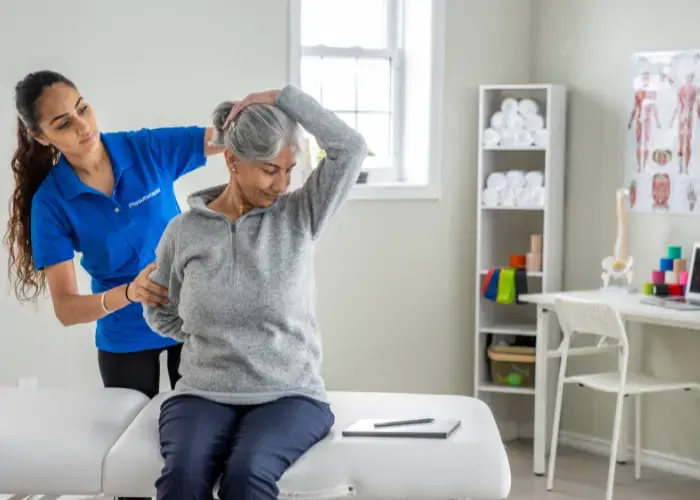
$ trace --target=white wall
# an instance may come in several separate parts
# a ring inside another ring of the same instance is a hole
[[[700,49],[700,30],[696,27],[700,14],[700,2],[693,0],[672,0],[665,2],[654,0],[534,0],[533,77],[538,81],[554,81],[570,85],[569,125],[568,130],[565,285],[566,289],[586,289],[600,286],[600,259],[613,251],[615,235],[615,190],[622,185],[626,127],[631,104],[628,83],[629,56],[638,51]],[[680,393],[645,398],[643,447],[700,461],[700,428],[697,424],[700,402],[696,396]],[[637,284],[647,281],[669,245],[682,245],[687,256],[691,243],[700,240],[700,220],[696,217],[630,213],[628,251],[634,256]],[[632,340],[641,345],[645,372],[674,380],[700,380],[700,336],[697,331],[645,327],[632,329]],[[565,395],[562,426],[565,430],[610,439],[612,432],[613,403],[611,397],[574,389]],[[601,369],[606,363],[574,362],[572,370]]]
[[[320,243],[317,260],[319,318],[325,341],[325,375],[331,388],[453,393],[469,394],[472,381],[473,289],[475,212],[477,85],[488,82],[515,83],[530,78],[530,0],[448,0],[445,50],[443,192],[441,201],[351,201],[334,221]],[[286,0],[209,0],[196,7],[194,2],[136,1],[105,2],[75,1],[66,6],[45,0],[36,3],[12,2],[9,15],[0,17],[0,108],[0,162],[6,165],[12,152],[14,116],[10,97],[13,83],[30,69],[49,66],[71,75],[95,105],[103,128],[107,129],[207,121],[210,110],[219,100],[262,88],[283,85],[287,72]],[[37,375],[43,385],[98,385],[92,326],[61,328],[44,300],[38,307],[20,307],[12,295],[0,294],[0,346],[0,383],[13,383],[18,376]],[[182,193],[218,179],[221,165],[214,161],[202,175],[194,174],[180,186]],[[9,197],[9,168],[3,168],[0,180],[0,199]],[[0,204],[0,219],[7,220],[6,206]],[[108,21],[123,20],[116,28],[109,28]]]
[[[5,225],[12,182],[9,161],[16,144],[13,90],[17,81],[31,70],[54,69],[72,79],[95,108],[100,127],[103,131],[184,124],[208,124],[211,112],[221,100],[234,98],[252,91],[283,86],[287,80],[287,37],[286,4],[283,0],[230,1],[212,0],[200,4],[178,0],[100,2],[77,0],[67,3],[45,0],[38,2],[8,2],[3,4],[0,19],[0,150],[0,219]],[[19,376],[37,376],[41,385],[100,384],[94,345],[94,325],[63,328],[54,318],[49,301],[20,306],[13,294],[0,293],[0,383],[13,383]],[[180,198],[197,188],[226,181],[228,177],[222,159],[216,158],[203,170],[183,178],[177,187]],[[7,254],[4,246],[0,252],[3,264],[0,276],[0,292],[6,290],[5,265]],[[89,294],[89,279],[79,266],[81,290]]]

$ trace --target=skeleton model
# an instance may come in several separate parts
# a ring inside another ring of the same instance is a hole
[[[620,290],[628,290],[631,285],[633,274],[632,270],[633,264],[633,258],[627,256],[626,241],[626,214],[625,199],[629,194],[629,190],[625,189],[618,189],[616,193],[617,229],[617,236],[614,251],[614,256],[605,257],[602,261],[602,266],[603,272],[601,276],[605,288],[608,289],[611,284],[611,280]]]

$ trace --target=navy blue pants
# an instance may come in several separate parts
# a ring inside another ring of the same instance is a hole
[[[286,470],[304,453],[328,434],[334,422],[334,416],[329,405],[305,397],[288,397],[260,405],[250,406],[235,406],[221,404],[192,395],[178,395],[168,399],[162,404],[159,425],[161,449],[165,464],[156,485],[158,500],[185,500],[212,499],[214,484],[221,477],[218,495],[221,500],[278,499],[277,482]]]

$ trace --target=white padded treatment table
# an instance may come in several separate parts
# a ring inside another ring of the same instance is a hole
[[[0,388],[0,494],[32,493],[50,495],[72,494],[77,495],[96,495],[102,492],[102,466],[105,458],[117,440],[148,403],[148,398],[139,392],[117,389],[40,389]]]
[[[331,392],[329,396],[336,421],[330,434],[299,459],[280,480],[280,498],[326,499],[353,496],[360,498],[387,498],[503,500],[508,497],[511,484],[510,468],[505,449],[491,411],[482,401],[470,397],[395,393]],[[155,483],[163,464],[159,449],[158,419],[161,403],[172,393],[163,393],[150,402],[137,392],[115,389],[77,390],[0,388],[0,494],[90,495],[155,497]],[[460,418],[462,426],[447,439],[361,438],[341,437],[342,430],[360,418],[407,418],[426,415],[438,418]]]

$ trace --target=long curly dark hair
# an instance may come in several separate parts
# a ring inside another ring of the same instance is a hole
[[[30,136],[29,131],[40,132],[37,102],[45,90],[55,84],[62,83],[76,88],[72,81],[60,74],[49,70],[31,73],[16,84],[15,91],[15,102],[18,115],[18,128],[17,133],[18,145],[11,162],[15,185],[9,206],[9,217],[4,242],[9,248],[8,275],[10,281],[13,285],[18,299],[22,301],[33,301],[46,290],[46,281],[44,273],[36,269],[33,258],[31,238],[31,210],[33,196],[58,160],[59,152],[52,146],[44,146]]]

